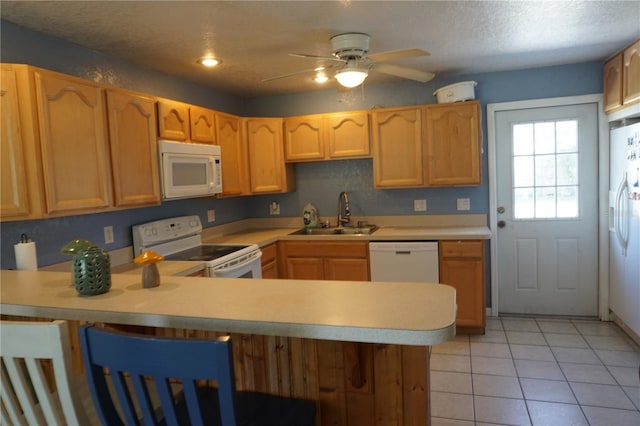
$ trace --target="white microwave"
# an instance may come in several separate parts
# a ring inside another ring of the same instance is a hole
[[[221,148],[216,145],[177,142],[160,140],[158,143],[163,199],[172,199],[206,197],[222,192],[221,155]]]

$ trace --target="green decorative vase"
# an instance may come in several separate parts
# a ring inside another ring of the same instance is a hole
[[[97,247],[91,247],[78,251],[73,257],[73,271],[75,287],[79,294],[88,296],[101,294],[108,292],[111,286],[110,258],[107,252]]]

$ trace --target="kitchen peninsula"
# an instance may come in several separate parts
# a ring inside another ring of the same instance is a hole
[[[140,276],[133,274],[113,274],[111,291],[99,296],[79,297],[70,282],[70,274],[62,272],[2,271],[1,276],[0,308],[3,315],[50,318],[150,327],[162,334],[172,330],[181,330],[180,335],[199,337],[230,333],[234,339],[234,354],[238,386],[242,388],[318,400],[319,424],[429,424],[429,347],[446,341],[455,335],[455,292],[450,286],[419,283],[378,283],[335,281],[255,280],[162,276],[160,288],[142,289]]]

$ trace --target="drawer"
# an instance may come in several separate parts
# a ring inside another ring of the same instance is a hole
[[[470,240],[472,241],[440,241],[439,249],[441,258],[482,258],[484,250],[484,241]]]

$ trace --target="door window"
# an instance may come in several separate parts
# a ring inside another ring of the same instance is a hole
[[[563,120],[559,121],[536,121],[512,124],[513,216],[514,220],[579,218],[579,178],[578,124],[577,120]]]

